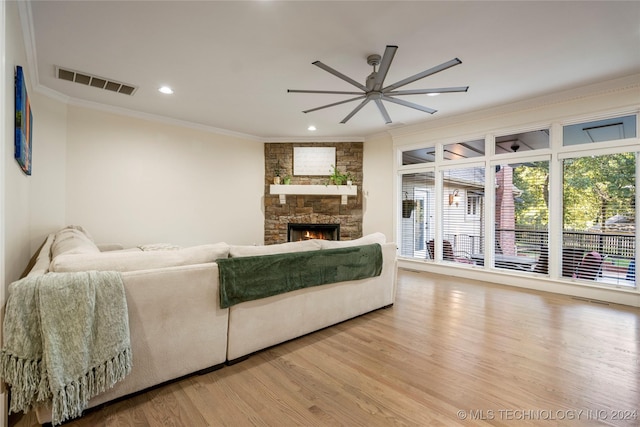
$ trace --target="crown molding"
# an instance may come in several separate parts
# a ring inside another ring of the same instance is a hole
[[[63,103],[69,104],[72,98],[59,92],[42,85],[38,84],[38,85],[34,87],[34,91],[48,97]]]
[[[388,131],[384,131],[373,134],[367,135],[365,138],[365,142],[368,141],[383,138],[391,138],[392,136],[391,132],[387,130]]]
[[[275,137],[263,138],[261,142],[268,143],[333,143],[356,142],[364,142],[365,138],[363,137],[355,137],[351,136],[349,137]]]

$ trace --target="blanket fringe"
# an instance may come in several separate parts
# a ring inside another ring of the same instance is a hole
[[[67,384],[52,397],[52,424],[57,425],[69,419],[81,416],[83,411],[88,405],[88,401],[93,397],[111,388],[116,382],[120,381],[131,372],[132,364],[132,353],[129,346],[111,359],[89,370],[86,374]]]
[[[52,424],[57,425],[69,419],[80,416],[91,398],[109,389],[131,372],[132,364],[132,353],[129,346],[111,359],[100,365],[89,370],[86,374],[67,384],[52,397],[46,372],[42,370],[42,361],[23,359],[4,351],[0,352],[0,375],[11,388],[11,401],[9,413],[22,412],[26,413],[32,410],[37,402],[52,401]]]
[[[40,386],[42,377],[41,374],[42,363],[41,359],[35,360],[24,359],[4,351],[0,352],[0,376],[5,382],[11,386],[12,392],[9,413],[20,412],[29,412],[33,407],[35,402],[40,400],[41,392]]]

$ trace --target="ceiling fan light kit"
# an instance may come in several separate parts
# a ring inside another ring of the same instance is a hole
[[[387,45],[383,56],[374,54],[367,56],[367,63],[374,68],[372,73],[367,77],[364,85],[319,61],[312,62],[313,64],[358,88],[362,92],[352,91],[297,90],[287,89],[288,93],[307,93],[353,95],[359,95],[348,99],[302,111],[307,113],[347,103],[358,100],[362,100],[340,123],[344,124],[366,105],[371,101],[375,103],[386,123],[391,125],[392,121],[383,103],[385,101],[411,108],[431,114],[435,113],[437,110],[401,99],[395,98],[395,96],[406,95],[416,95],[420,94],[435,95],[443,93],[462,92],[468,92],[468,86],[405,90],[395,90],[401,87],[426,77],[460,64],[461,60],[456,58],[385,87],[384,82],[398,47],[393,45]]]

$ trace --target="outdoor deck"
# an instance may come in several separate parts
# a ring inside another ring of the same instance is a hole
[[[616,233],[569,231],[564,231],[562,239],[562,276],[596,281],[617,286],[636,287],[635,260],[635,235],[631,233]],[[517,229],[496,229],[496,246],[494,266],[498,268],[520,271],[527,271],[542,274],[548,274],[548,230]],[[454,253],[458,256],[463,256],[477,265],[485,265],[485,247],[484,236],[459,234],[445,236],[445,239],[452,243]],[[500,236],[509,235],[511,241],[516,242],[511,251],[503,251],[499,244]],[[587,254],[594,258],[584,260]]]

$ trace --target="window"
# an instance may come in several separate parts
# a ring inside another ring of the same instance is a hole
[[[483,211],[483,201],[484,199],[483,192],[474,191],[470,191],[465,195],[467,196],[466,205],[466,216],[467,220],[472,220],[480,217]]]
[[[543,161],[496,165],[495,186],[495,232],[494,239],[495,243],[494,266],[498,268],[530,272],[534,271],[543,274],[548,274],[548,233],[549,161]]]
[[[563,237],[562,276],[620,286],[635,287],[636,229],[635,223],[636,213],[636,153],[628,152],[624,153],[565,159],[563,163]]]
[[[481,139],[472,141],[445,145],[443,151],[443,158],[446,160],[457,160],[485,156],[485,141]]]
[[[484,245],[483,230],[484,224],[480,210],[478,215],[468,216],[469,204],[469,199],[477,201],[476,208],[482,203],[478,200],[484,192],[485,178],[485,167],[468,167],[462,168],[450,169],[443,171],[443,198],[444,204],[442,218],[442,260],[468,264],[472,264],[472,254],[481,253]]]
[[[549,131],[546,129],[520,133],[507,135],[496,137],[495,142],[495,153],[500,154],[531,151],[549,148]]]
[[[435,161],[435,147],[430,147],[428,148],[424,148],[411,150],[402,152],[402,165],[409,165],[426,163],[430,163]]]
[[[430,259],[426,243],[433,238],[434,198],[434,172],[425,172],[423,173],[412,173],[402,175],[402,191],[403,197],[401,202],[400,229],[401,242],[400,253],[403,256],[422,259]]]
[[[628,115],[630,116],[619,117],[582,123],[563,127],[563,145],[568,146],[618,140],[636,137],[636,115]]]

